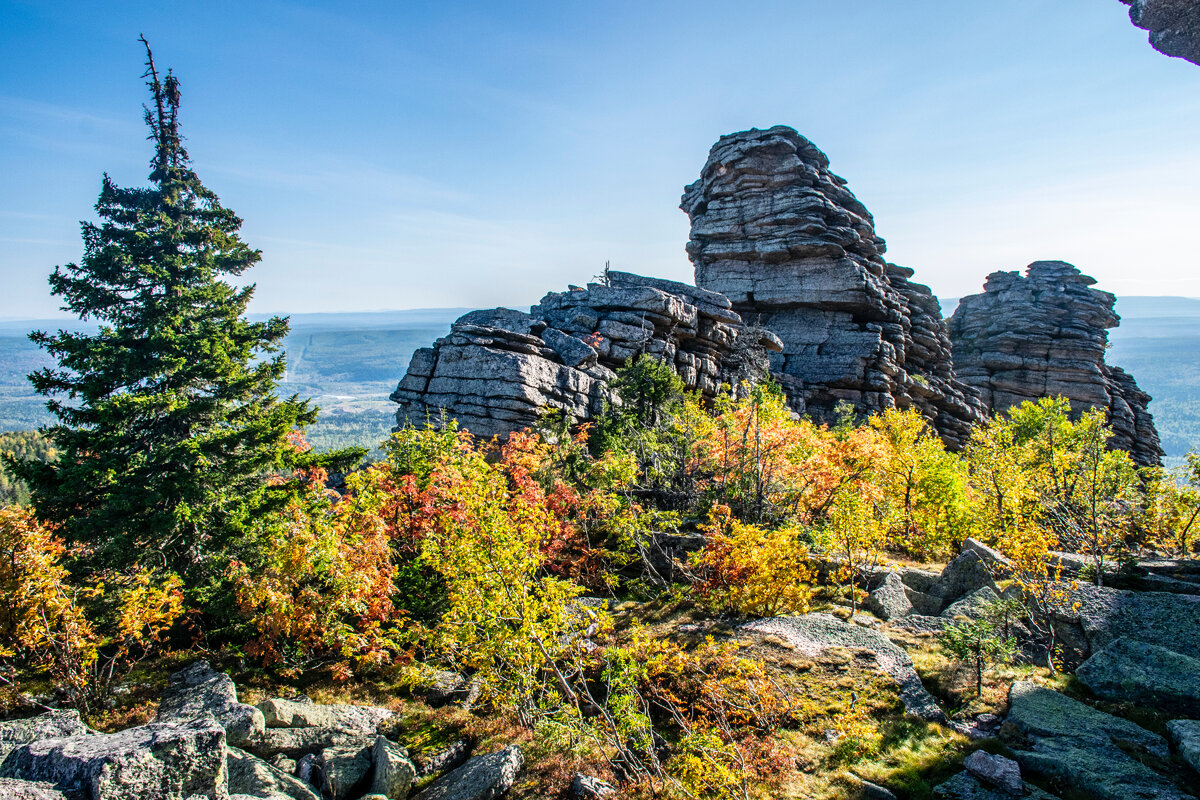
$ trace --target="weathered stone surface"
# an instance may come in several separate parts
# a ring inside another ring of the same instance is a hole
[[[206,661],[200,660],[171,675],[159,705],[155,721],[162,723],[182,722],[211,714],[225,728],[228,744],[239,745],[264,730],[263,715],[257,708],[238,702],[235,684],[227,674],[213,670]]]
[[[371,734],[376,732],[379,724],[394,716],[394,712],[386,708],[337,704],[328,705],[297,702],[276,698],[264,701],[258,705],[268,728],[293,728],[316,727],[352,733]]]
[[[66,800],[64,795],[49,783],[35,782],[4,778],[0,778],[0,797],[4,800]]]
[[[673,367],[687,387],[712,398],[721,384],[760,379],[769,374],[767,351],[782,346],[772,333],[745,325],[726,297],[685,284],[610,270],[605,281],[546,295],[528,314],[507,309],[471,312],[455,322],[449,335],[414,353],[409,369],[390,399],[398,403],[397,424],[424,425],[427,417],[439,425],[441,408],[477,435],[505,434],[535,423],[539,410],[548,407],[561,410],[576,421],[596,415],[610,397],[607,383],[628,359],[643,353],[655,355]]]
[[[95,734],[38,740],[15,748],[0,766],[0,777],[47,782],[66,793],[81,793],[90,800],[141,800],[146,797],[161,800],[183,800],[196,795],[214,800],[227,798],[225,730],[210,714],[197,718],[177,723],[153,723],[112,734]]]
[[[1200,4],[1193,0],[1120,0],[1130,7],[1130,20],[1136,27],[1149,31],[1149,43],[1159,52],[1169,56],[1181,58],[1200,66]]]
[[[942,599],[943,603],[948,604],[982,588],[988,588],[998,595],[999,590],[987,565],[977,552],[965,550],[947,564],[938,580],[927,590],[928,594]]]
[[[912,609],[910,613],[928,616],[937,616],[940,612],[943,606],[942,599],[910,588],[905,585],[904,590]]]
[[[962,551],[971,550],[981,557],[991,572],[995,577],[1006,577],[1011,574],[1011,561],[999,551],[975,539],[968,538],[963,541]]]
[[[1200,720],[1182,719],[1168,722],[1167,727],[1169,734],[1179,756],[1200,775]]]
[[[333,746],[324,748],[318,756],[317,763],[322,780],[321,784],[323,796],[332,800],[348,800],[361,794],[366,785],[367,779],[372,767],[373,742],[371,747],[349,746]]]
[[[318,795],[306,784],[300,780],[251,754],[234,747],[229,747],[226,761],[229,790],[231,794],[239,794],[263,798],[283,796],[295,800],[319,800]]]
[[[1200,596],[1158,592],[1136,592],[1081,583],[1073,587],[1064,587],[1068,592],[1066,603],[1056,613],[1053,621],[1057,638],[1075,652],[1065,654],[1069,663],[1078,664],[1092,654],[1106,647],[1119,637],[1163,647],[1194,659],[1200,659]]]
[[[327,728],[308,727],[310,728],[270,728],[244,743],[241,748],[266,760],[280,754],[299,761],[303,756],[316,753],[328,746],[368,747],[373,744],[374,734],[351,733]]]
[[[1023,783],[1018,763],[1010,759],[979,750],[972,753],[964,762],[965,769],[982,782],[1014,796],[1023,794]]]
[[[0,764],[11,751],[20,745],[48,738],[59,738],[86,735],[92,733],[82,721],[76,709],[51,711],[32,718],[4,721],[0,721]]]
[[[1001,733],[1023,770],[1043,777],[1099,800],[1128,800],[1132,798],[1155,798],[1159,800],[1182,800],[1190,797],[1165,776],[1155,771],[1131,755],[1163,759],[1169,755],[1166,742],[1159,736],[1127,720],[1104,713],[1049,689],[1019,680],[1011,688],[1009,714]]]
[[[726,295],[743,318],[754,319],[781,339],[784,350],[772,359],[772,369],[782,377],[797,410],[832,422],[842,401],[864,414],[892,407],[917,407],[952,445],[961,445],[983,411],[974,392],[954,380],[949,340],[938,302],[927,287],[910,281],[912,271],[884,260],[885,242],[876,235],[870,213],[830,170],[826,154],[790,127],[778,126],[765,130],[754,129],[721,137],[711,150],[698,180],[686,188],[680,206],[691,218],[691,237],[686,249],[694,265],[697,285]]]
[[[951,624],[951,620],[945,617],[916,614],[911,614],[893,622],[893,626],[922,634],[938,634]]]
[[[941,574],[932,571],[919,569],[914,567],[901,567],[898,571],[905,586],[917,592],[926,593],[937,581]]]
[[[576,774],[573,779],[571,787],[572,796],[581,800],[601,800],[601,798],[617,795],[616,789],[606,782],[597,778],[581,774]]]
[[[989,587],[985,586],[978,589],[952,604],[942,611],[941,616],[951,619],[959,617],[966,617],[973,620],[982,617],[988,604],[996,602],[999,598],[998,594]]]
[[[934,788],[933,796],[937,800],[1010,800],[1013,796],[1002,790],[984,784],[968,772],[963,771]],[[1028,783],[1024,783],[1021,796],[1026,800],[1058,800],[1058,798]]]
[[[900,698],[909,713],[927,721],[946,722],[945,714],[920,682],[909,655],[880,632],[849,624],[823,613],[809,613],[801,616],[761,619],[741,626],[739,630],[765,635],[775,635],[787,642],[803,654],[814,655],[832,647],[867,650],[873,653],[880,670],[894,679],[900,686]]]
[[[1067,398],[1076,414],[1094,407],[1105,410],[1114,433],[1110,446],[1128,450],[1138,464],[1160,464],[1162,451],[1148,406],[1150,399],[1122,369],[1105,364],[1104,355],[1108,340],[1107,329],[1119,325],[1114,295],[1090,288],[1095,281],[1064,261],[1038,261],[1028,266],[1025,277],[1015,272],[995,272],[988,277],[983,293],[962,298],[949,323],[955,372],[959,380],[978,389],[989,411],[1000,412],[1026,401],[1057,394]]]
[[[863,608],[875,614],[885,621],[899,618],[913,612],[914,608],[907,595],[906,588],[902,582],[899,574],[895,572],[889,572],[878,588],[874,589],[863,601]]]
[[[418,777],[425,777],[456,768],[467,760],[471,753],[473,745],[469,739],[461,739],[442,749],[426,757],[415,761]]]
[[[416,800],[491,800],[504,794],[515,782],[524,762],[520,747],[510,746],[499,751],[485,755],[472,757],[464,764],[435,781],[416,796]]]
[[[1077,678],[1093,693],[1105,699],[1128,701],[1143,705],[1157,706],[1175,713],[1200,715],[1200,659],[1192,658],[1162,647],[1131,639],[1120,637],[1088,658],[1076,671]]]
[[[407,797],[411,786],[416,777],[416,770],[404,748],[382,736],[378,736],[375,741],[371,759],[374,767],[372,781],[370,790],[372,794],[382,795],[392,800],[403,800]]]

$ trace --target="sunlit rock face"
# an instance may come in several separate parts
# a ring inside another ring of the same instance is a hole
[[[860,415],[895,407],[920,409],[952,447],[961,445],[984,413],[978,395],[954,378],[950,344],[938,301],[926,286],[911,281],[912,270],[886,262],[884,241],[875,233],[872,215],[830,168],[826,154],[790,127],[778,126],[765,130],[754,129],[722,137],[711,150],[699,180],[687,187],[680,206],[691,218],[691,237],[686,249],[694,265],[697,286],[728,296],[736,312],[776,334],[784,344],[781,352],[772,356],[772,366],[798,407],[818,419],[833,421],[838,404],[848,403]]]
[[[1163,54],[1184,59],[1200,66],[1200,3],[1196,0],[1120,0],[1130,7],[1130,18],[1134,25],[1148,31],[1150,44]]]
[[[1002,411],[1027,400],[1056,395],[1067,397],[1076,413],[1095,406],[1106,410],[1115,433],[1111,445],[1129,451],[1139,464],[1158,464],[1163,453],[1148,405],[1151,398],[1138,388],[1132,376],[1104,361],[1109,329],[1118,325],[1114,295],[1092,288],[1095,281],[1064,261],[1039,261],[1029,265],[1024,276],[1017,272],[993,272],[987,279],[984,292],[963,298],[949,322],[957,378],[978,390],[989,410]]]
[[[610,396],[609,385],[619,367],[645,352],[670,363],[687,388],[712,398],[723,385],[760,380],[768,375],[767,351],[781,348],[778,338],[766,331],[748,328],[724,296],[676,282],[610,271],[603,281],[548,294],[527,313],[509,309],[472,311],[455,322],[449,335],[414,353],[408,371],[391,398],[399,404],[398,425],[440,423],[443,411],[478,436],[502,435],[534,425],[542,408],[560,409],[576,422],[599,415]]]

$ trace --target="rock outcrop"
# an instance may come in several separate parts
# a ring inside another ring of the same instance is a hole
[[[885,243],[875,232],[871,214],[830,170],[827,155],[790,127],[778,126],[765,130],[754,129],[722,137],[711,150],[699,180],[687,187],[680,206],[691,218],[691,238],[686,248],[694,265],[696,285],[728,296],[736,312],[778,335],[784,347],[772,360],[772,369],[783,377],[795,409],[824,420],[834,420],[838,403],[848,403],[861,415],[893,407],[917,407],[951,445],[961,444],[983,412],[975,393],[955,380],[948,337],[938,301],[926,286],[910,281],[913,271],[884,260]]]
[[[1148,407],[1151,397],[1139,389],[1131,375],[1103,361],[1108,341],[1107,329],[1119,325],[1114,295],[1091,288],[1095,281],[1071,265],[1060,261],[1039,261],[1029,265],[1024,276],[1016,272],[997,271],[988,276],[983,293],[962,298],[949,323],[955,373],[959,380],[977,389],[989,411],[1000,412],[1028,400],[1057,395],[1066,397],[1077,414],[1094,407],[1106,410],[1114,434],[1110,445],[1129,451],[1138,464],[1159,464],[1163,452]]]
[[[1200,66],[1200,4],[1194,0],[1120,0],[1130,7],[1130,18],[1134,25],[1149,32],[1149,43],[1159,52],[1169,56],[1181,58]]]
[[[604,281],[548,294],[528,313],[502,308],[468,313],[455,322],[449,335],[414,353],[406,375],[390,398],[399,404],[397,424],[423,425],[428,417],[438,420],[443,409],[478,436],[505,434],[534,424],[542,407],[561,409],[574,420],[588,419],[602,410],[615,369],[642,353],[656,355],[674,367],[686,386],[712,398],[721,384],[764,378],[768,370],[766,351],[783,347],[772,333],[747,327],[724,296],[681,283],[609,271]]]

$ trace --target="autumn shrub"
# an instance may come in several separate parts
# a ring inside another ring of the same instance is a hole
[[[714,606],[755,617],[807,612],[811,598],[811,585],[815,572],[811,564],[807,530],[795,525],[769,529],[744,523],[734,518],[729,507],[714,505],[705,532],[705,545],[697,559],[699,577],[698,592]]]
[[[19,671],[44,672],[69,703],[86,710],[107,695],[114,683],[123,678],[133,666],[159,649],[184,611],[180,579],[175,575],[158,576],[146,569],[105,575],[107,582],[76,583],[64,563],[70,554],[51,526],[39,522],[31,510],[16,506],[0,507],[0,594],[7,599],[0,607],[0,664],[6,668],[0,678],[15,692]]]
[[[329,666],[336,678],[349,678],[353,670],[387,665],[400,650],[400,622],[394,603],[396,563],[382,510],[393,495],[376,469],[348,475],[344,496],[327,489],[325,470],[315,467],[276,482],[289,484],[288,502],[278,513],[260,518],[244,560],[234,561],[228,569],[240,610],[253,633],[246,652],[286,674],[295,674],[318,663]]]

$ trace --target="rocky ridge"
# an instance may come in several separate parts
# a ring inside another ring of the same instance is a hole
[[[1120,0],[1130,7],[1129,15],[1133,24],[1149,32],[1149,43],[1159,52],[1169,56],[1181,58],[1200,66],[1200,4],[1193,0]]]
[[[723,295],[675,282],[608,270],[602,281],[547,295],[527,313],[503,308],[470,312],[455,322],[449,335],[414,353],[406,375],[390,398],[399,404],[397,424],[423,425],[427,417],[438,419],[443,408],[477,436],[504,434],[532,425],[543,407],[561,409],[575,421],[597,415],[610,397],[608,384],[626,360],[646,352],[672,365],[687,387],[711,398],[722,384],[764,378],[768,370],[767,351],[783,347],[772,333],[747,326]]]
[[[838,403],[848,403],[862,415],[894,407],[917,407],[952,446],[962,444],[984,411],[973,391],[955,379],[950,344],[938,301],[926,286],[911,281],[912,270],[885,261],[885,241],[875,233],[872,215],[829,167],[829,159],[814,144],[787,126],[754,129],[721,137],[711,150],[699,180],[687,187],[680,206],[691,218],[691,237],[686,249],[695,267],[696,285],[729,296],[735,311],[779,336],[784,349],[772,358],[772,370],[783,377],[795,409],[832,422]]]
[[[1075,413],[1094,407],[1106,410],[1113,432],[1111,446],[1129,451],[1138,464],[1159,464],[1163,453],[1148,405],[1150,396],[1138,388],[1132,376],[1103,361],[1108,342],[1107,330],[1118,325],[1114,295],[1090,287],[1096,282],[1072,265],[1060,261],[1039,261],[1029,265],[1024,276],[1016,272],[998,271],[988,276],[983,292],[962,298],[948,324],[957,379],[977,389],[989,411],[1000,412],[1025,401],[1058,394],[1068,398]]]

